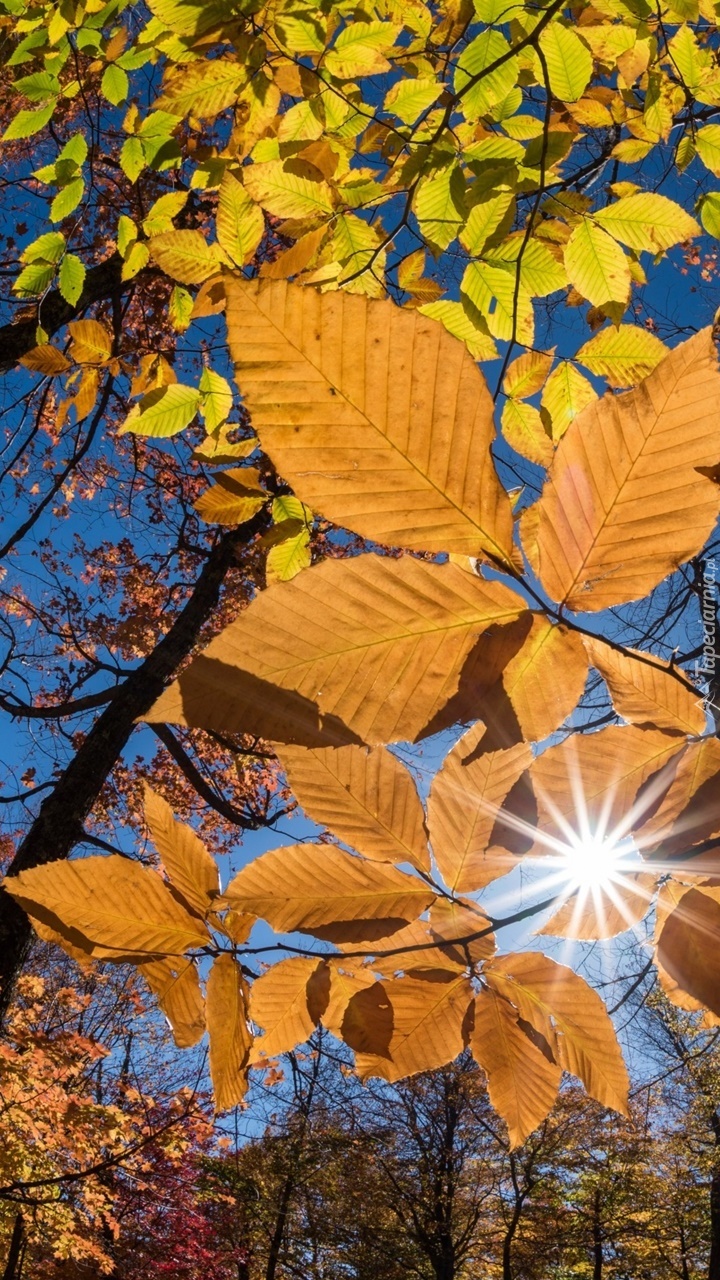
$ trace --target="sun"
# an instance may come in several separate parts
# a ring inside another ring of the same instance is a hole
[[[559,860],[562,865],[562,872],[566,874],[574,889],[601,890],[620,878],[627,856],[627,850],[611,835],[604,835],[589,832],[581,834],[573,834],[568,841]]]

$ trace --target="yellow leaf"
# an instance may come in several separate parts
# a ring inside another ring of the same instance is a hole
[[[538,932],[538,934],[586,940],[600,940],[614,937],[637,925],[649,911],[653,901],[656,876],[650,873],[623,871],[613,875],[612,884],[592,887],[590,891],[579,890],[567,899]]]
[[[528,351],[517,358],[509,365],[503,381],[503,390],[507,396],[517,399],[524,399],[533,395],[540,391],[549,375],[553,359],[552,353]]]
[[[556,17],[540,34],[539,43],[545,57],[552,94],[563,102],[574,102],[581,98],[591,78],[593,69],[593,57],[587,46],[572,28],[564,26]]]
[[[568,968],[539,953],[521,953],[497,958],[487,966],[483,974],[493,990],[515,1004],[521,1016],[541,1034],[546,1035],[549,1019],[557,1030],[557,1062],[582,1081],[588,1093],[600,1103],[627,1115],[628,1076],[612,1024],[601,998],[581,977]],[[555,1057],[555,1047],[551,1042],[550,1047]]]
[[[206,915],[219,891],[219,879],[216,864],[195,832],[187,825],[175,820],[172,810],[165,800],[146,783],[144,813],[149,830],[167,873],[173,885],[183,897],[188,905],[202,917]]]
[[[630,294],[630,272],[627,258],[615,240],[602,228],[586,217],[582,219],[573,232],[564,250],[564,261],[570,283],[585,298],[595,306],[601,307],[608,303],[627,304]]]
[[[491,844],[499,811],[510,790],[533,760],[530,746],[523,743],[505,750],[490,751],[466,762],[479,742],[478,729],[472,728],[447,756],[433,781],[428,802],[428,821],[434,857],[446,883],[453,892],[462,893],[477,890],[510,871],[518,860],[502,846],[502,829]],[[478,727],[482,736],[483,726]]]
[[[422,805],[410,774],[395,756],[382,746],[369,752],[358,746],[312,750],[288,746],[280,748],[280,758],[293,791],[308,816],[368,858],[382,862],[408,862],[422,870],[429,871],[430,864]]]
[[[509,1002],[490,989],[483,989],[475,996],[474,1021],[471,1042],[473,1056],[486,1073],[488,1080],[488,1093],[491,1103],[507,1124],[512,1148],[519,1146],[545,1118],[555,1101],[561,1075],[561,1069],[546,1057],[520,1026],[517,1011]]]
[[[503,407],[501,423],[503,436],[508,444],[522,456],[541,467],[549,467],[554,453],[553,444],[537,408],[518,400],[508,399]]]
[[[596,222],[615,238],[635,251],[660,252],[702,233],[700,226],[681,206],[666,197],[653,192],[639,192],[621,198],[593,215]]]
[[[579,634],[561,625],[554,625],[542,614],[533,614],[530,629],[520,649],[510,657],[503,670],[501,681],[525,738],[530,741],[540,741],[555,731],[573,710],[582,695],[587,677],[588,663]]]
[[[377,540],[417,549],[491,555],[503,563],[511,556],[511,520],[509,504],[495,472],[489,449],[494,436],[491,400],[483,379],[464,346],[433,322],[413,311],[343,293],[318,294],[310,289],[278,283],[249,283],[227,276],[228,335],[239,384],[262,444],[302,500],[331,520]]]
[[[252,259],[263,236],[265,223],[262,211],[250,198],[236,173],[229,171],[224,175],[220,188],[216,223],[218,242],[235,264],[241,267]]]
[[[190,115],[198,119],[212,120],[236,102],[240,89],[247,79],[248,71],[241,63],[224,58],[202,59],[194,64],[169,67],[164,77],[161,94],[153,104],[153,110],[160,110],[179,117]]]
[[[169,958],[140,965],[139,971],[148,983],[171,1027],[176,1045],[180,1048],[192,1047],[201,1039],[205,1031],[204,1001],[200,988],[196,966],[191,960],[173,960]]]
[[[324,1026],[358,1053],[386,1056],[392,1034],[392,1013],[382,984],[374,981],[373,974],[367,971],[349,972],[333,964],[330,970],[330,988],[328,1005],[322,1016]]]
[[[228,953],[223,953],[214,960],[207,982],[206,995],[206,1016],[209,1039],[209,1064],[215,1102],[216,1112],[229,1110],[241,1101],[247,1089],[247,1065],[253,1038],[248,1026],[246,989],[239,963]]]
[[[363,739],[369,743],[413,739],[432,722],[435,730],[455,722],[450,702],[460,683],[463,670],[482,633],[492,625],[510,621],[524,610],[524,601],[502,583],[481,580],[453,564],[434,565],[410,557],[398,559],[365,555],[341,562],[326,559],[290,582],[264,591],[187,669],[148,712],[148,719],[252,733],[274,740],[325,746]]]
[[[390,22],[359,20],[355,18],[342,30],[324,59],[324,67],[330,75],[345,80],[368,75],[381,74],[389,69],[390,65],[384,55],[393,45],[400,28]]]
[[[119,955],[136,956],[145,952],[148,959],[164,955],[177,955],[190,948],[207,944],[209,936],[205,926],[175,899],[159,875],[120,855],[94,856],[70,862],[58,862],[25,871],[5,881],[5,891],[29,904],[25,909],[32,913],[32,906],[48,909],[65,925],[82,933],[92,942],[111,949]]]
[[[218,270],[218,258],[199,230],[176,230],[153,237],[149,242],[149,251],[152,258],[162,271],[172,279],[184,284],[200,284]]]
[[[717,429],[717,407],[720,385],[715,349],[707,328],[673,350],[636,390],[591,404],[576,418],[558,447],[540,502],[528,510],[521,525],[524,547],[532,567],[550,597],[574,609],[595,611],[644,596],[669,573],[698,552],[713,529],[720,507],[720,486],[702,473],[701,468],[716,468],[720,457]]]
[[[263,1028],[263,1034],[256,1037],[251,1061],[255,1066],[264,1058],[286,1052],[305,1042],[314,1030],[321,1012],[313,999],[313,984],[317,982],[318,969],[326,967],[315,959],[291,958],[274,965],[252,984],[250,999],[250,1012],[253,1021]]]
[[[306,269],[313,262],[322,243],[328,233],[328,225],[324,225],[303,235],[289,248],[279,254],[273,262],[264,262],[260,269],[260,276],[264,279],[282,280],[298,274]]]
[[[622,325],[605,327],[581,347],[575,358],[595,375],[605,377],[613,388],[631,387],[651,373],[657,365],[668,353],[667,347],[650,331],[634,325]]]
[[[454,1060],[466,1045],[468,1032],[467,1017],[472,997],[472,988],[467,978],[438,973],[421,979],[407,977],[383,983],[384,993],[392,1009],[393,1031],[388,1048],[387,1058],[361,1054],[357,1055],[357,1068],[360,1076],[379,1075],[391,1082],[407,1076],[434,1069]]]
[[[264,917],[278,933],[298,930],[334,941],[367,941],[387,936],[418,916],[431,904],[435,895],[424,882],[392,867],[359,859],[331,845],[295,845],[268,852],[255,859],[235,876],[225,891],[224,899],[233,909]]]
[[[549,416],[552,441],[557,443],[583,408],[597,399],[597,394],[589,381],[567,361],[562,361],[551,373],[543,390],[541,400],[542,410]]]
[[[82,320],[69,323],[68,328],[72,340],[70,354],[75,362],[81,364],[99,365],[104,363],[110,358],[112,353],[113,337],[109,330],[96,320]]]
[[[402,972],[417,976],[418,971],[433,971],[441,969],[457,975],[468,968],[468,960],[464,947],[446,944],[442,941],[440,933],[433,931],[428,920],[416,920],[392,935],[379,941],[371,962],[371,971],[389,980]],[[479,910],[472,928],[467,930],[467,934],[478,932],[490,924]],[[492,945],[484,938],[469,945],[485,949],[489,945],[492,954]],[[353,944],[341,945],[341,950],[346,950]]]
[[[60,350],[50,344],[46,343],[31,350],[21,357],[19,363],[31,371],[40,373],[46,376],[54,376],[66,371],[70,366],[70,362]]]
[[[243,167],[244,187],[254,202],[275,216],[285,218],[302,219],[329,215],[333,210],[332,190],[327,183],[316,176],[318,171],[301,161],[286,162],[273,160]]]
[[[239,467],[223,472],[216,473],[217,482],[205,491],[195,503],[195,510],[206,522],[232,526],[249,521],[262,507],[269,497],[265,491],[254,486],[253,481],[258,474],[256,470]]]
[[[688,687],[687,678],[669,664],[651,654],[630,650],[623,654],[600,639],[585,637],[585,645],[590,661],[605,679],[616,711],[626,720],[635,724],[653,726],[667,731],[689,735],[702,734],[706,721],[701,692]]]

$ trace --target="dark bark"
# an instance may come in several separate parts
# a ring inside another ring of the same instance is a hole
[[[24,870],[67,858],[83,837],[84,824],[106,780],[125,747],[137,719],[147,713],[181,663],[195,647],[202,628],[217,605],[222,584],[240,546],[264,526],[266,518],[262,512],[246,524],[224,535],[209,553],[191,596],[162,641],[139,667],[123,682],[42,804],[37,817],[19,847],[7,873],[10,877]],[[16,980],[25,960],[32,935],[28,917],[9,895],[0,888],[0,1020],[6,1015]]]
[[[687,1242],[684,1229],[681,1225],[680,1232],[680,1248],[681,1254],[682,1280],[691,1280],[688,1262],[688,1255]]]
[[[15,1219],[8,1255],[3,1275],[2,1280],[20,1280],[21,1277],[26,1244],[23,1214],[19,1211]]]
[[[713,1171],[710,1184],[710,1253],[708,1271],[708,1280],[720,1280],[720,1162],[716,1162]],[[716,1148],[720,1149],[720,1113],[714,1111],[711,1117],[711,1124],[715,1140]]]
[[[92,304],[118,295],[136,285],[139,277],[129,281],[121,281],[122,259],[118,253],[87,270],[82,294],[74,305],[67,303],[58,290],[51,290],[42,301],[38,315],[37,309],[30,317],[0,327],[0,374],[7,373],[20,359],[37,345],[36,332],[39,323],[50,337],[64,325],[81,315]]]
[[[601,1198],[599,1189],[597,1189],[594,1196],[592,1230],[593,1236],[593,1280],[602,1280],[604,1260],[602,1223],[601,1218]]]

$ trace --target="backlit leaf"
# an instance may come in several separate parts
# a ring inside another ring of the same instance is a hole
[[[366,941],[385,936],[419,915],[435,898],[424,882],[389,866],[356,858],[332,845],[294,845],[263,854],[238,873],[225,890],[224,900],[236,910],[263,917],[280,933],[298,929],[332,940]]]
[[[561,1066],[581,1080],[591,1097],[623,1114],[627,1115],[628,1076],[612,1024],[601,998],[578,974],[541,954],[528,952],[499,957],[486,967],[485,976],[492,989],[515,1004],[523,1018],[544,1036],[550,1019],[559,1033],[557,1040],[558,1060]]]
[[[588,218],[584,218],[573,231],[564,251],[565,265],[570,282],[579,293],[595,306],[601,307],[606,303],[627,303],[630,295],[630,272],[627,258],[615,240],[601,227]]]
[[[593,66],[592,54],[585,43],[571,28],[563,25],[556,19],[545,27],[540,36],[539,43],[545,57],[550,85],[553,94],[563,102],[574,102],[582,96],[591,78]]]
[[[622,325],[605,327],[581,347],[575,358],[595,375],[605,377],[613,388],[620,388],[632,386],[651,373],[660,361],[669,353],[663,342],[650,331],[634,325]]]
[[[261,209],[251,200],[239,178],[231,170],[224,175],[220,188],[217,218],[217,234],[220,245],[237,266],[242,267],[253,257],[264,232],[265,222]]]
[[[600,940],[615,937],[638,924],[651,908],[657,876],[648,872],[624,872],[615,874],[610,884],[591,887],[591,891],[578,890],[558,909],[538,932],[539,934],[586,940]]]
[[[204,917],[219,891],[219,879],[216,864],[203,843],[190,826],[175,820],[172,810],[165,800],[146,783],[144,811],[148,828],[171,882],[192,909]]]
[[[180,1048],[192,1047],[201,1039],[205,1031],[204,1001],[200,988],[196,966],[191,960],[179,960],[167,958],[138,966],[139,971],[148,983],[171,1027],[176,1045]]]
[[[390,1082],[424,1071],[432,1070],[453,1060],[467,1043],[467,1017],[473,990],[467,977],[437,974],[422,980],[408,977],[383,983],[384,993],[392,1009],[393,1029],[386,1058],[358,1055],[357,1068],[360,1076],[379,1075]]]
[[[562,1071],[555,1063],[549,1061],[519,1025],[517,1010],[505,999],[487,987],[476,994],[474,1009],[474,1025],[470,1043],[474,1057],[486,1073],[488,1080],[488,1092],[492,1105],[507,1123],[512,1148],[520,1145],[545,1118],[555,1101]]]
[[[305,1042],[313,1032],[318,1020],[311,1008],[309,988],[320,966],[317,960],[298,957],[278,962],[252,984],[250,999],[251,1018],[263,1029],[263,1034],[256,1037],[251,1062],[256,1065],[263,1056],[267,1058],[288,1051]]]
[[[159,387],[145,394],[137,404],[133,407],[119,430],[119,434],[130,432],[145,436],[164,438],[172,436],[187,427],[197,413],[201,398],[201,394],[197,389],[177,383]]]
[[[49,908],[67,926],[77,929],[92,941],[121,955],[126,952],[133,956],[144,951],[149,958],[164,954],[177,955],[192,947],[208,943],[208,934],[203,924],[176,901],[159,875],[120,855],[105,857],[94,856],[69,862],[59,862],[25,871],[5,882],[6,891],[42,908]]]
[[[523,545],[533,568],[551,598],[567,603],[571,609],[595,611],[644,596],[672,570],[698,552],[711,532],[720,509],[720,487],[699,470],[718,466],[720,449],[717,437],[717,406],[720,383],[716,353],[706,329],[671,351],[636,390],[591,403],[574,421],[560,442],[540,501],[522,517]]]
[[[253,1037],[247,1023],[246,988],[239,964],[228,952],[215,957],[208,978],[206,992],[206,1018],[210,1044],[209,1053],[210,1073],[217,1112],[229,1110],[242,1100],[247,1089],[247,1064]]]
[[[511,523],[509,505],[494,470],[489,448],[494,435],[491,401],[482,377],[464,347],[431,321],[412,311],[342,293],[320,295],[309,289],[277,283],[248,284],[228,275],[228,334],[239,384],[262,444],[302,500],[325,516],[368,537],[411,548],[488,554],[505,561],[510,554]]]
[[[502,583],[483,581],[452,564],[432,565],[409,557],[398,560],[367,555],[343,562],[327,560],[302,573],[290,583],[269,588],[187,668],[147,714],[151,723],[163,720],[252,733],[274,740],[313,745],[333,745],[361,739],[369,743],[413,739],[433,720],[436,729],[454,722],[455,714],[443,721],[444,709],[458,689],[464,665],[484,629],[516,618],[524,609],[523,600]]]
[[[679,904],[668,916],[660,933],[657,952],[659,962],[675,982],[686,992],[715,1014],[720,1016],[720,954],[716,942],[720,929],[720,904],[718,890],[714,888],[691,889],[684,894]]]
[[[650,654],[633,651],[622,653],[600,639],[592,639],[585,637],[585,645],[591,662],[604,678],[608,686],[615,709],[625,720],[635,724],[651,726],[688,735],[703,733],[706,721],[700,692],[690,688],[683,675],[668,664]]]
[[[370,751],[352,745],[341,748],[312,750],[288,746],[280,748],[280,757],[293,791],[308,816],[366,857],[381,862],[409,862],[423,871],[430,869],[423,810],[415,785],[408,771],[393,754],[382,746]]]
[[[623,197],[593,214],[596,222],[620,242],[637,251],[644,250],[657,253],[700,234],[699,224],[675,202],[654,192],[643,192]]]
[[[170,278],[184,284],[199,284],[218,270],[218,261],[201,232],[196,230],[174,230],[153,237],[149,243],[150,256]]]

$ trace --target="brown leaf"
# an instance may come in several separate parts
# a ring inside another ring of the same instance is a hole
[[[322,1019],[325,1026],[357,1053],[387,1056],[393,1027],[392,1012],[383,984],[375,981],[372,973],[368,970],[350,972],[333,964],[331,971],[330,998]]]
[[[684,734],[698,734],[703,732],[706,719],[700,692],[692,691],[687,687],[687,679],[670,665],[650,654],[631,651],[622,654],[601,639],[585,637],[585,645],[590,661],[606,681],[615,709],[620,716],[632,723]]]
[[[512,552],[512,522],[509,502],[496,474],[489,449],[495,437],[492,402],[483,378],[464,345],[436,322],[407,309],[347,292],[326,293],[273,281],[251,282],[226,274],[228,337],[239,385],[264,448],[301,499],[332,521],[379,542],[421,550],[459,552],[509,563]]]
[[[238,467],[223,473],[216,473],[216,483],[203,492],[194,505],[197,512],[205,522],[220,524],[224,526],[234,526],[250,520],[268,499],[269,495],[262,489],[255,486],[252,481],[259,473],[254,469]]]
[[[429,921],[432,936],[443,941],[450,941],[467,938],[477,932],[482,932],[484,936],[457,945],[453,950],[474,964],[491,957],[495,952],[495,938],[490,928],[490,921],[483,909],[471,900],[438,898],[430,908]]]
[[[311,750],[288,746],[280,748],[280,759],[286,771],[291,788],[308,816],[368,858],[384,862],[408,862],[422,870],[430,871],[430,863],[422,807],[412,776],[396,757],[382,746],[369,751],[351,744],[344,748]]]
[[[306,1041],[315,1029],[317,1006],[311,1011],[312,981],[323,962],[299,957],[280,961],[253,983],[250,996],[250,1011],[253,1021],[263,1028],[264,1034],[256,1037],[251,1061],[254,1066],[262,1060],[290,1050]]]
[[[408,557],[395,560],[371,554],[343,561],[328,559],[291,580],[263,591],[237,621],[224,630],[157,701],[146,717],[151,723],[166,720],[224,731],[250,732],[276,741],[326,746],[362,739],[370,743],[413,739],[434,716],[437,728],[443,727],[441,712],[457,689],[465,662],[484,629],[519,616],[525,603],[503,583],[480,580],[452,564],[436,565]]]
[[[499,810],[514,783],[532,762],[532,752],[527,743],[478,756],[469,763],[464,762],[482,738],[484,726],[479,725],[470,730],[449,753],[433,781],[428,802],[428,820],[432,847],[436,862],[447,885],[455,894],[477,890],[510,871],[516,864],[516,858],[500,846],[490,844]]]
[[[35,907],[49,909],[66,926],[85,935],[91,942],[131,959],[141,954],[148,958],[163,954],[177,955],[192,947],[206,945],[209,935],[203,924],[176,900],[159,875],[120,855],[111,855],[54,863],[22,872],[4,882],[5,890],[22,901],[31,915]]]
[[[522,1017],[547,1040],[561,1066],[582,1080],[588,1093],[602,1104],[627,1115],[628,1076],[610,1018],[600,997],[578,974],[541,954],[528,952],[500,957],[486,965],[484,976],[492,988],[516,1006]],[[559,1034],[553,1040],[552,1023]]]
[[[573,735],[557,746],[549,748],[534,760],[530,773],[539,808],[538,829],[550,838],[568,845],[568,828],[579,838],[586,833],[603,836],[619,826],[624,834],[633,826],[633,803],[641,785],[682,749],[682,742],[675,737],[656,731],[634,727],[611,726],[605,729],[582,736]],[[532,852],[538,855],[552,850],[540,839]]]
[[[647,822],[636,831],[635,838],[645,856],[673,866],[678,876],[720,874],[720,848],[708,849],[692,857],[692,847],[720,837],[720,743],[715,737],[689,743],[679,760],[677,769],[658,807]]]
[[[489,989],[483,989],[475,997],[474,1026],[470,1041],[473,1055],[488,1076],[488,1092],[491,1103],[507,1123],[512,1149],[521,1144],[545,1118],[554,1103],[561,1076],[561,1069],[545,1057],[519,1025],[517,1011],[508,1001]]]
[[[596,611],[642,597],[704,545],[720,512],[720,488],[698,469],[716,466],[720,457],[717,428],[717,409],[720,387],[717,359],[709,328],[676,347],[637,388],[621,395],[608,395],[584,408],[571,424],[558,447],[540,500],[526,513],[521,523],[523,544],[532,567],[550,597],[574,610]]]
[[[439,973],[430,978],[403,978],[383,983],[384,991],[392,1010],[393,1030],[386,1057],[358,1054],[356,1064],[360,1076],[379,1075],[386,1080],[393,1081],[424,1071],[432,1070],[454,1060],[467,1043],[466,1022],[473,990],[467,977]]]
[[[217,1112],[229,1110],[241,1101],[247,1089],[247,1067],[253,1039],[247,1020],[247,999],[245,982],[239,965],[229,953],[223,953],[214,960],[207,982],[206,995],[206,1015],[210,1046],[209,1053],[210,1071]]]
[[[639,872],[624,872],[615,876],[609,885],[594,887],[590,890],[578,889],[541,928],[537,934],[587,940],[595,940],[611,938],[628,930],[640,922],[649,910],[653,900],[656,881],[656,875]]]
[[[19,359],[19,363],[30,370],[48,376],[55,376],[67,370],[70,366],[70,362],[60,350],[48,343],[32,349]]]
[[[683,894],[679,903],[668,915],[659,934],[657,958],[672,980],[684,991],[716,1015],[720,1015],[720,950],[717,945],[720,934],[720,888],[690,888]]]
[[[298,929],[331,940],[366,941],[385,936],[421,914],[434,899],[434,894],[424,882],[393,867],[365,861],[331,845],[304,845],[300,844],[272,851],[258,857],[236,875],[225,891],[224,900],[235,909],[264,917],[279,933]]]
[[[439,937],[431,930],[430,921],[416,920],[397,932],[379,942],[371,963],[372,971],[390,979],[400,972],[412,973],[417,970],[429,970],[444,969],[457,973],[467,968],[467,960],[462,947],[436,945]]]
[[[583,693],[587,677],[588,663],[579,634],[561,625],[555,625],[542,614],[533,614],[531,630],[518,653],[510,658],[503,671],[501,680],[526,741],[539,741],[553,733],[574,709]]]
[[[174,888],[181,894],[190,908],[204,918],[219,890],[219,879],[216,864],[204,845],[192,828],[175,820],[171,809],[167,802],[146,783],[144,813],[151,836]]]
[[[146,980],[170,1024],[176,1045],[181,1048],[191,1047],[201,1039],[205,1031],[204,1002],[199,983],[197,970],[192,960],[177,960],[168,958],[140,965],[139,970]]]

